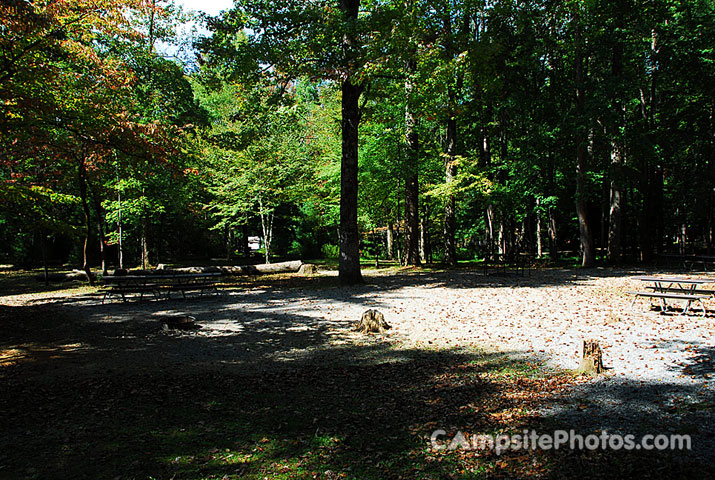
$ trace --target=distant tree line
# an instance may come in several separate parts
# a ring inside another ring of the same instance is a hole
[[[194,42],[195,60],[187,64],[162,56],[161,42],[181,43],[174,29],[188,17],[169,1],[34,1],[4,0],[0,5],[0,252],[1,261],[27,265],[56,260],[84,267],[148,264],[190,258],[249,256],[248,236],[262,237],[262,262],[277,257],[338,257],[342,282],[361,282],[359,258],[387,257],[408,265],[528,252],[558,260],[564,251],[576,252],[583,266],[603,262],[649,261],[662,252],[711,251],[714,241],[715,171],[715,2],[711,0],[518,1],[426,0],[242,0],[217,17],[202,18],[211,34]]]

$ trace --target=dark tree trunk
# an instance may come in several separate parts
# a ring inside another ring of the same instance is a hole
[[[92,193],[93,205],[97,219],[97,223],[99,238],[101,261],[102,274],[106,276],[108,272],[106,252],[106,230],[104,214],[99,198],[94,189],[90,189]]]
[[[655,247],[659,248],[662,242],[662,211],[663,171],[661,166],[656,163],[660,162],[653,158],[656,154],[652,154],[644,159],[643,175],[641,181],[641,190],[643,197],[643,202],[641,214],[640,239],[641,260],[645,262],[652,260]],[[642,103],[643,120],[646,126],[653,145],[658,145],[658,139],[654,137],[656,133],[657,87],[658,59],[659,48],[657,44],[657,36],[654,29],[651,36],[650,64],[650,74],[649,97],[647,103]]]
[[[551,261],[558,261],[559,257],[558,248],[558,244],[557,227],[555,214],[553,208],[549,207],[547,211],[547,224],[549,255]]]
[[[419,238],[419,182],[418,178],[419,164],[419,140],[416,128],[416,120],[412,108],[412,82],[409,76],[417,69],[415,60],[410,60],[407,65],[408,77],[405,83],[405,90],[407,99],[405,113],[405,124],[406,132],[405,137],[407,148],[405,160],[405,219],[406,265],[420,265]]]
[[[88,199],[88,193],[85,161],[84,157],[80,157],[78,167],[78,176],[80,196],[83,211],[85,231],[83,246],[83,261],[82,270],[86,273],[87,279],[90,285],[94,284],[92,274],[89,265],[88,255],[89,243],[91,232],[91,220],[90,209]]]
[[[576,15],[574,19],[576,25],[575,40],[575,89],[577,122],[575,139],[576,145],[576,208],[579,226],[582,266],[587,267],[593,266],[595,261],[595,253],[592,230],[588,216],[588,212],[586,194],[588,155],[587,147],[585,102],[584,81],[584,61],[581,43],[580,19]]]
[[[248,257],[250,254],[250,249],[248,237],[249,237],[248,232],[248,227],[247,223],[243,223],[241,227],[241,251],[243,256]]]
[[[454,182],[457,174],[457,165],[456,161],[457,149],[457,143],[456,98],[457,93],[453,87],[448,86],[448,103],[445,148],[446,157],[445,162],[445,182],[448,187]],[[457,265],[456,248],[456,214],[455,199],[451,190],[445,200],[444,215],[444,260],[447,265]],[[445,49],[450,62],[458,52],[453,43],[451,12],[447,10],[444,18],[445,34]],[[460,33],[460,38],[465,38],[469,28],[469,16],[465,13]],[[463,76],[458,74],[456,79],[457,91],[461,88],[463,81]]]
[[[607,255],[608,262],[616,264],[621,262],[622,255],[622,229],[623,207],[623,196],[622,165],[624,164],[623,149],[619,142],[612,140],[611,149],[611,174],[609,202],[609,221]]]
[[[340,226],[339,280],[343,284],[354,284],[363,282],[360,267],[359,234],[357,218],[358,196],[358,128],[360,120],[359,98],[363,90],[362,85],[355,84],[350,71],[342,84],[342,109],[341,130],[342,142],[341,175]],[[358,46],[355,31],[351,30],[344,33],[342,40],[343,53],[347,62],[354,60],[355,50]],[[360,0],[341,0],[340,5],[345,18],[351,22],[357,22]]]
[[[363,87],[353,85],[349,78],[342,83],[342,150],[341,173],[340,228],[339,280],[343,284],[353,284],[362,282],[359,257],[359,235],[357,217],[358,185],[358,146],[359,98]]]
[[[455,236],[456,228],[456,222],[455,199],[451,191],[445,201],[444,224],[444,247],[445,263],[452,265],[457,265]],[[449,113],[449,118],[447,122],[446,143],[445,181],[448,186],[453,183],[457,173],[456,154],[457,124],[453,108],[450,107]],[[450,91],[450,105],[454,104],[454,93]]]
[[[150,264],[149,259],[149,252],[147,236],[147,231],[146,220],[144,220],[142,224],[140,243],[141,258],[142,264],[142,269],[147,269],[148,265]]]
[[[394,228],[392,222],[388,223],[386,242],[386,258],[393,261],[394,257],[393,249],[394,251]]]
[[[44,278],[44,282],[45,286],[49,286],[49,276],[47,254],[47,236],[44,231],[40,233],[40,237],[43,266]]]
[[[423,262],[431,263],[431,245],[429,231],[429,206],[427,203],[423,203],[423,215],[420,224],[420,254]]]
[[[623,47],[619,40],[614,46],[612,54],[612,76],[617,86],[617,90],[612,96],[615,110],[616,126],[610,130],[611,142],[611,161],[608,228],[607,262],[615,264],[620,263],[622,256],[622,236],[623,200],[623,167],[625,163],[625,148],[619,132],[625,121],[623,108],[620,99],[620,80],[622,76],[623,67],[622,63]]]

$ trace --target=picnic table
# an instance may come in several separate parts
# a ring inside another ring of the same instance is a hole
[[[526,271],[531,276],[531,266],[535,256],[526,253],[512,254],[502,254],[492,253],[485,255],[483,265],[484,275],[489,275],[489,271],[490,269],[494,270],[496,274],[507,274],[507,267],[513,267],[515,275],[521,275],[523,276]]]
[[[146,293],[150,293],[157,299],[161,299],[164,292],[166,298],[170,298],[170,293],[179,291],[185,299],[187,291],[197,291],[202,295],[206,292],[213,292],[217,294],[216,280],[221,276],[221,272],[210,272],[206,273],[191,273],[173,274],[169,273],[141,275],[107,275],[102,278],[105,287],[102,303],[110,296],[121,296],[122,300],[126,301],[126,294],[140,294],[140,301]]]
[[[702,309],[704,316],[706,311],[703,301],[715,294],[715,291],[711,290],[698,289],[698,287],[708,284],[715,283],[715,279],[659,276],[643,276],[634,278],[644,283],[652,284],[645,287],[649,290],[645,291],[627,292],[635,296],[630,308],[634,306],[638,298],[644,298],[657,299],[661,301],[661,313],[667,310],[667,300],[684,301],[685,305],[682,314],[686,314],[693,303],[698,303]]]
[[[715,265],[715,255],[676,254],[661,254],[657,256],[659,264],[661,262],[673,264],[680,264],[685,271],[694,271],[699,265],[704,271],[708,271],[708,266],[712,269]]]

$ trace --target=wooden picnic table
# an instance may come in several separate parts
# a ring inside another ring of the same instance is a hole
[[[161,298],[162,291],[166,294],[166,298],[170,298],[170,291],[179,291],[185,299],[186,291],[196,290],[202,294],[206,291],[218,292],[216,285],[216,279],[221,276],[221,272],[209,272],[205,273],[162,273],[142,275],[105,275],[102,280],[106,287],[102,303],[110,296],[114,295],[121,296],[123,301],[126,301],[126,295],[130,293],[140,293],[140,301],[145,293],[152,293],[156,299]]]
[[[634,279],[653,285],[645,287],[650,291],[627,292],[635,296],[630,308],[632,309],[637,299],[641,297],[653,299],[657,299],[661,301],[661,312],[667,311],[667,301],[670,300],[682,301],[686,302],[683,314],[687,313],[693,303],[698,303],[701,307],[704,315],[706,311],[703,300],[709,298],[715,294],[714,290],[698,290],[698,286],[715,283],[715,279],[694,278],[669,276],[641,276]]]
[[[521,275],[523,276],[526,271],[531,277],[531,268],[534,258],[532,254],[523,253],[513,254],[504,254],[493,253],[485,255],[483,263],[484,275],[488,275],[490,268],[496,271],[497,274],[506,274],[509,266],[513,267],[515,275]]]
[[[677,263],[681,264],[684,271],[694,271],[696,266],[702,266],[704,271],[708,271],[708,266],[712,267],[715,266],[715,255],[678,254],[661,254],[657,256],[659,262],[662,260],[672,263]]]

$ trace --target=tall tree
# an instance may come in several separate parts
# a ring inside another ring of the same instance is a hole
[[[303,75],[338,82],[342,93],[341,134],[342,142],[341,165],[340,234],[339,275],[342,284],[362,283],[359,259],[359,234],[357,221],[358,163],[358,135],[360,119],[360,98],[365,88],[370,56],[382,54],[376,46],[372,48],[365,43],[375,38],[378,3],[371,3],[368,10],[361,10],[361,0],[343,0],[335,1],[313,0],[304,2],[257,0],[248,0],[236,4],[236,8],[208,24],[215,34],[199,43],[204,55],[202,60],[230,75],[246,78],[270,77],[279,85],[287,86],[292,79]]]

